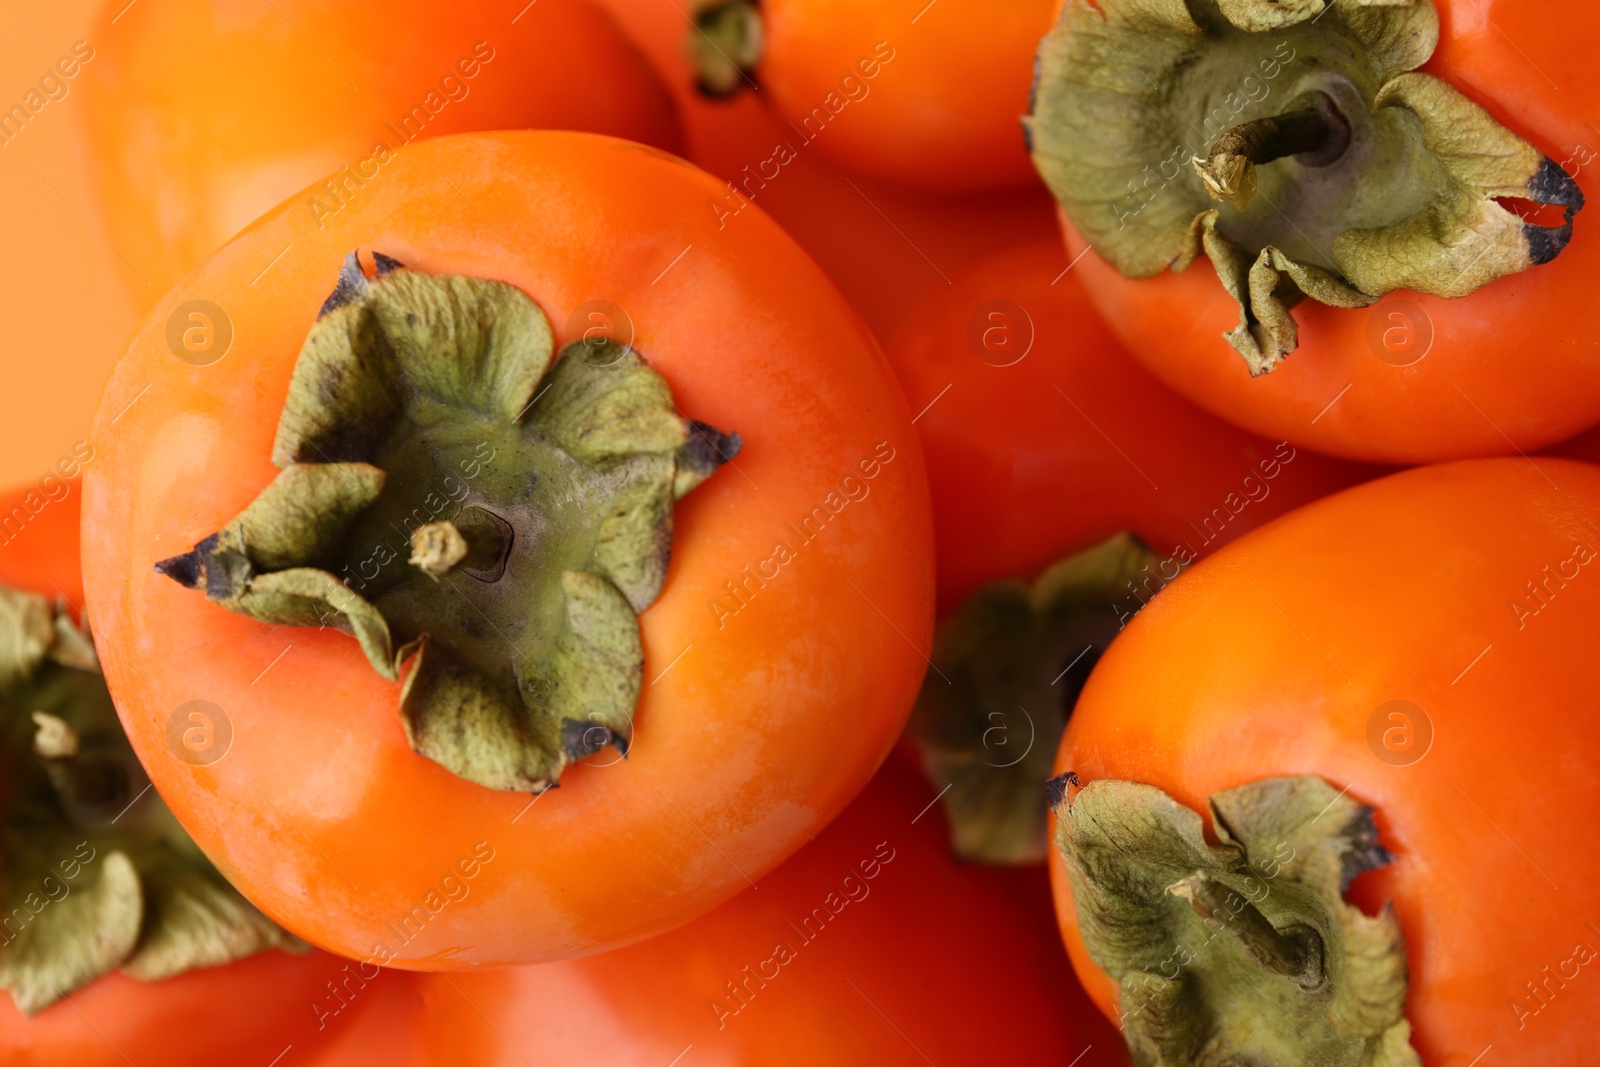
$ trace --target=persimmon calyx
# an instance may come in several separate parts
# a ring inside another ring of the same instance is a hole
[[[556,784],[563,768],[610,745],[626,754],[641,686],[644,656],[636,617],[660,595],[672,544],[672,505],[739,451],[740,439],[681,416],[666,382],[630,347],[602,338],[573,342],[557,353],[544,313],[527,295],[503,281],[411,271],[381,254],[370,279],[353,252],[299,355],[272,451],[279,475],[226,527],[156,569],[229,609],[275,625],[334,627],[355,637],[371,666],[386,679],[403,681],[398,705],[411,747],[458,775],[490,788],[539,792]]]
[[[992,864],[1022,864],[1042,862],[1048,849],[1045,786],[1066,720],[1091,669],[1126,618],[1116,607],[1160,559],[1138,539],[1125,533],[1050,566],[1031,586],[1020,581],[998,581],[979,588],[937,627],[931,660],[935,668],[925,679],[908,727],[948,818],[953,853],[962,860]]]
[[[708,96],[719,98],[731,96],[753,83],[751,79],[762,57],[765,44],[763,21],[757,0],[710,0],[697,5],[692,27],[686,40],[686,46],[701,92]]]
[[[1070,0],[1041,47],[1031,115],[1024,121],[1034,162],[1076,230],[1120,273],[1135,280],[1186,268],[1203,254],[1240,308],[1240,323],[1224,336],[1256,375],[1272,370],[1299,342],[1292,308],[1304,298],[1343,308],[1367,306],[1397,288],[1448,298],[1461,298],[1500,278],[1549,262],[1568,245],[1584,196],[1563,168],[1447,83],[1417,71],[1438,45],[1438,16],[1431,0],[1222,0],[1212,6],[1168,0]],[[1549,226],[1524,218],[1499,201],[1520,199],[1561,207],[1564,221]]]
[[[1093,960],[1119,984],[1122,1027],[1139,1067],[1175,1067],[1197,1063],[1326,1064],[1330,1067],[1421,1067],[1403,1011],[1408,979],[1404,942],[1392,909],[1370,917],[1344,900],[1344,893],[1355,876],[1394,861],[1378,841],[1372,810],[1314,776],[1270,778],[1210,796],[1209,811],[1218,845],[1206,841],[1201,816],[1150,784],[1113,780],[1094,780],[1071,795],[1075,774],[1052,780],[1058,846],[1066,863],[1080,935]]]
[[[304,951],[305,946],[262,915],[222,878],[185,834],[149,783],[122,732],[86,629],[74,622],[65,608],[42,597],[0,586],[0,983],[23,1014],[30,1016],[116,968],[144,981],[166,978],[193,968],[220,965],[272,946]]]

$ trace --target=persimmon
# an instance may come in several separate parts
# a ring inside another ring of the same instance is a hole
[[[267,1062],[293,1044],[301,1048],[286,1064],[304,1063],[321,1038],[308,1007],[340,973],[344,962],[306,949],[272,925],[228,887],[177,827],[129,752],[81,621],[82,595],[78,562],[79,484],[51,476],[41,484],[0,496],[0,627],[6,636],[0,674],[0,1034],[0,1059],[10,1067],[107,1067],[134,1062],[200,1067],[238,1056]]]
[[[894,328],[924,294],[944,286],[969,262],[1013,244],[1034,240],[1054,226],[1053,200],[1036,178],[999,196],[987,191],[928,191],[841,170],[816,150],[821,142],[808,140],[761,103],[762,92],[741,92],[725,98],[709,97],[697,87],[692,57],[684,46],[685,22],[682,10],[659,0],[595,0],[610,10],[648,58],[672,93],[685,127],[688,159],[727,182],[724,195],[708,208],[724,226],[734,226],[744,205],[756,204],[780,223],[817,260],[879,336]]]
[[[928,460],[938,554],[940,613],[948,612],[986,581],[1034,577],[1063,556],[1128,530],[1179,564],[1187,564],[1282,513],[1382,472],[1379,467],[1336,460],[1237,429],[1173,394],[1129,355],[1095,310],[1090,294],[1056,242],[1038,241],[992,254],[932,291],[885,338],[885,348],[917,416],[916,428]]]
[[[324,990],[315,1006],[324,1011],[337,1013],[318,1034],[320,1039],[300,1061],[311,1067],[438,1067],[424,1057],[419,1047],[418,1020],[425,1006],[420,985],[424,975],[394,969],[368,970],[364,975],[351,966]]]
[[[682,137],[670,99],[642,56],[606,13],[586,0],[542,0],[533,6],[511,0],[440,5],[411,0],[325,4],[294,0],[147,0],[134,8],[107,2],[90,36],[97,54],[83,69],[90,154],[108,236],[125,262],[129,286],[144,307],[255,217],[299,192],[301,210],[322,224],[367,197],[403,145],[419,138],[480,130],[535,128],[589,130],[677,150]]]
[[[1336,460],[1234,429],[1170,391],[1128,356],[1099,316],[1057,241],[1020,246],[985,259],[928,295],[885,342],[912,406],[928,465],[935,520],[940,621],[929,675],[910,732],[952,822],[954,849],[967,860],[1040,864],[1047,846],[1041,789],[1077,691],[1106,645],[1142,605],[1194,560],[1290,509],[1379,473],[1377,468]]]
[[[230,242],[153,312],[112,375],[92,437],[99,457],[86,482],[85,563],[95,631],[127,653],[107,669],[134,747],[189,832],[250,899],[299,936],[357,959],[422,970],[550,960],[616,946],[682,924],[771,869],[842,809],[892,747],[921,677],[932,616],[931,524],[920,453],[903,399],[875,342],[804,252],[757,210],[720,232],[705,206],[721,184],[673,156],[598,135],[539,131],[436,138],[404,148],[369,197],[320,231],[289,201]],[[169,718],[188,701],[206,701],[226,755],[186,763],[166,745]]]
[[[1306,506],[1203,560],[1154,599],[1111,645],[1085,686],[1057,757],[1057,771],[1076,774],[1055,810],[1063,853],[1051,859],[1062,929],[1078,973],[1104,1012],[1121,1021],[1141,1062],[1192,1062],[1206,1030],[1206,1058],[1252,1062],[1470,1063],[1475,1058],[1576,1067],[1591,1060],[1600,985],[1585,980],[1598,948],[1591,820],[1572,816],[1600,805],[1600,738],[1586,709],[1600,677],[1592,651],[1600,592],[1592,574],[1600,547],[1600,467],[1545,457],[1468,461],[1401,472]]]
[[[1026,109],[1035,47],[1050,23],[1053,0],[1016,0],[1003,4],[965,0],[699,0],[687,41],[703,91],[718,95],[756,94],[770,104],[802,143],[844,170],[911,187],[940,190],[994,189],[1026,185],[1034,181],[1018,122]]]
[[[689,926],[616,952],[553,964],[458,975],[419,975],[425,990],[419,1030],[422,1058],[438,1067],[498,1067],[531,1062],[558,1067],[668,1063],[678,1056],[737,1067],[785,1063],[831,1064],[840,1067],[937,1063],[1075,1063],[1080,1067],[1128,1062],[1120,1040],[1078,988],[1054,938],[1047,904],[1042,913],[1014,898],[1014,872],[955,864],[948,855],[930,791],[902,769],[890,766],[813,842],[757,884]]]
[[[1156,14],[1132,0],[1071,0],[1040,50],[1040,75],[1029,125],[1035,161],[1060,202],[1067,244],[1097,305],[1135,356],[1180,393],[1249,430],[1330,453],[1381,462],[1416,463],[1540,450],[1600,418],[1600,319],[1586,293],[1600,266],[1600,246],[1580,213],[1596,160],[1589,117],[1600,100],[1600,74],[1568,26],[1509,0],[1417,0],[1384,6],[1341,0],[1328,5],[1232,0],[1202,12],[1167,4]]]

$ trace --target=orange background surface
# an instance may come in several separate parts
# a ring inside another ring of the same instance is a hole
[[[64,99],[47,103],[10,142],[0,144],[0,330],[0,487],[36,482],[88,435],[90,422],[109,370],[137,322],[134,305],[119,273],[120,257],[99,233],[101,225],[88,180],[81,132],[83,94],[80,73]],[[42,4],[9,4],[0,10],[0,110],[19,102],[77,41],[86,40],[96,0],[55,0]]]

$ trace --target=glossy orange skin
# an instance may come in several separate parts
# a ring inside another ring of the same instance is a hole
[[[8,995],[0,997],[0,1061],[11,1067],[127,1067],[128,1063],[166,1067],[211,1067],[230,1062],[267,1064],[290,1048],[276,1067],[350,1063],[325,1049],[347,1032],[335,1022],[319,1032],[312,1005],[327,996],[325,982],[340,980],[343,962],[318,951],[298,957],[273,949],[222,967],[200,969],[155,983],[145,983],[118,973],[108,974],[30,1019],[20,1015]],[[347,1020],[352,1029],[363,1020],[367,1005],[355,1003]],[[375,1067],[402,1067],[395,1060],[355,1061]]]
[[[343,962],[316,951],[296,956],[273,949],[223,967],[201,969],[156,983],[143,983],[116,972],[98,979],[30,1019],[19,1013],[9,995],[0,990],[0,1062],[10,1067],[125,1067],[129,1062],[177,1067],[212,1067],[225,1059],[266,1063],[292,1043],[301,1051],[282,1060],[285,1067],[308,1062],[307,1056],[321,1044],[309,1006],[320,996],[324,982],[339,975]],[[65,598],[74,611],[82,612],[83,596],[77,549],[82,491],[77,479],[47,481],[0,495],[0,583],[52,598]],[[108,660],[115,654],[100,640],[101,656]],[[21,522],[15,509],[29,517]]]
[[[1593,279],[1600,274],[1600,224],[1594,207],[1600,138],[1588,122],[1600,105],[1600,69],[1571,27],[1518,0],[1435,0],[1441,23],[1441,43],[1425,71],[1448,81],[1576,176],[1591,205],[1576,216],[1574,239],[1555,261],[1495,282],[1471,296],[1451,301],[1401,290],[1366,309],[1340,310],[1306,301],[1295,309],[1300,345],[1274,371],[1255,379],[1220,335],[1238,325],[1238,309],[1204,260],[1183,273],[1127,280],[1091,251],[1079,265],[1090,293],[1133,352],[1167,383],[1202,406],[1250,430],[1330,453],[1378,462],[1413,463],[1537,451],[1600,420],[1600,311],[1592,298]],[[1378,358],[1385,329],[1418,331],[1417,316],[1401,304],[1420,309],[1431,323],[1433,346],[1419,362],[1402,368]],[[1063,222],[1072,256],[1084,251],[1084,241]]]
[[[1292,508],[1380,473],[1377,468],[1335,460],[1235,429],[1174,394],[1131,359],[1098,315],[1058,243],[1048,240],[992,255],[932,292],[886,340],[885,347],[907,393],[926,455],[934,507],[941,612],[951,609],[983,582],[1006,578],[1030,579],[1061,557],[1124,531],[1133,531],[1160,553],[1180,562],[1195,558]],[[992,301],[1007,301],[1026,315],[985,308]]]
[[[1054,0],[938,0],[764,0],[760,7],[767,42],[755,76],[760,92],[803,139],[814,140],[816,151],[845,170],[912,187],[943,190],[1005,188],[1037,181],[1026,152],[1019,118],[1028,111],[1034,52],[1050,25]]]
[[[595,0],[610,10],[654,65],[671,92],[685,125],[689,159],[729,183],[725,197],[711,209],[724,226],[737,226],[739,205],[752,202],[773,217],[820,263],[878,335],[892,328],[929,290],[940,289],[971,260],[1016,243],[1035,240],[1053,226],[1053,201],[1035,174],[1000,196],[990,192],[937,192],[870,177],[856,170],[847,176],[823,150],[856,106],[852,104],[823,138],[809,141],[761,102],[770,93],[747,91],[726,99],[712,99],[699,92],[683,39],[688,27],[680,9],[662,0]],[[881,86],[895,69],[915,71],[903,52],[871,84]],[[942,0],[916,27],[920,33],[949,0]],[[1035,35],[1022,62],[1030,67]],[[1001,20],[1017,17],[1015,12],[995,12]],[[851,120],[865,121],[865,108]],[[882,102],[881,94],[866,103]]]
[[[93,434],[100,456],[87,480],[85,559],[95,628],[141,665],[135,672],[118,659],[107,672],[132,740],[158,786],[204,849],[251,899],[302,937],[356,958],[427,970],[549,960],[605,949],[666,930],[708,910],[784,859],[847,804],[893,745],[923,674],[932,620],[931,520],[919,447],[899,390],[876,344],[818,268],[758,210],[718,233],[705,206],[721,184],[673,156],[592,134],[521,132],[441,138],[408,146],[371,197],[319,233],[290,202],[232,241],[154,311],[114,373]],[[501,278],[525,290],[546,312],[560,346],[589,324],[568,321],[579,304],[601,297],[628,309],[638,350],[667,378],[683,411],[744,436],[744,452],[678,506],[671,568],[662,597],[640,618],[647,679],[629,759],[568,768],[559,789],[538,800],[472,785],[408,750],[397,711],[398,686],[378,678],[350,639],[334,632],[278,631],[228,612],[153,572],[151,565],[223,525],[275,475],[268,453],[296,353],[347,249],[377,249],[419,269]],[[236,330],[233,352],[206,368],[175,360],[164,335],[173,306],[201,293],[225,306]],[[868,488],[730,616],[725,583],[753,575],[794,523],[849,477]],[[195,697],[213,701],[230,715],[236,738],[225,759],[198,769],[176,760],[164,740],[168,714]],[[494,854],[476,870],[468,903],[437,907],[422,931],[403,944],[390,929],[475,852]],[[858,465],[883,450],[891,455],[865,483]],[[256,284],[252,280],[287,243],[295,247]]]
[[[933,790],[892,764],[881,772],[847,811],[799,854],[716,911],[668,935],[612,953],[549,965],[452,976],[426,975],[420,1039],[425,1059],[435,1067],[510,1067],[533,1063],[555,1067],[617,1067],[670,1062],[691,1045],[686,1061],[741,1067],[788,1063],[862,1067],[938,1064],[1068,1064],[1091,1067],[1128,1063],[1121,1040],[1083,994],[1053,936],[1047,907],[1029,909],[1011,898],[1009,882],[1025,872],[961,865],[950,858],[937,804],[913,824],[933,799]],[[779,963],[778,944],[791,953]]]
[[[37,483],[12,489],[0,496],[0,583],[52,598],[64,598],[75,611],[82,611],[83,587],[77,536],[81,512],[82,488],[79,477],[60,478],[52,473]],[[93,452],[86,454],[92,464]]]
[[[379,975],[363,985],[342,976],[345,983],[338,992],[348,1005],[326,1021],[326,1028],[318,1034],[320,1040],[298,1061],[310,1067],[432,1067],[418,1049],[418,1018],[424,1006],[420,984],[422,975],[386,968]],[[321,1004],[335,1006],[335,996],[325,992]]]
[[[340,176],[352,201],[384,170],[372,157],[379,141],[394,150],[409,139],[478,130],[548,128],[595,131],[677,150],[682,138],[670,99],[637,50],[604,11],[582,0],[501,0],[438,4],[424,0],[316,2],[309,0],[143,0],[134,10],[112,0],[89,36],[98,53],[83,69],[91,152],[108,237],[128,263],[130,286],[144,308],[243,226],[298,191],[348,165],[354,177]],[[319,197],[329,209],[339,205],[326,191]]]
[[[748,202],[762,206],[814,256],[881,338],[886,335],[928,294],[946,292],[954,277],[971,262],[1017,243],[1032,241],[1048,230],[1051,211],[1049,195],[1042,188],[1014,190],[1005,194],[936,195],[890,187],[864,179],[849,179],[817,159],[800,159],[784,167],[784,183],[793,170],[794,184],[772,183]],[[755,186],[746,172],[732,176],[737,181]]]
[[[1524,585],[1573,557],[1576,541],[1600,552],[1600,467],[1565,460],[1516,458],[1457,463],[1402,472],[1313,504],[1237,541],[1181,577],[1136,618],[1104,655],[1083,692],[1058,755],[1057,771],[1153,783],[1198,811],[1211,793],[1275,775],[1317,774],[1375,809],[1382,841],[1397,861],[1354,882],[1350,897],[1370,914],[1391,900],[1405,933],[1411,982],[1407,1011],[1424,1064],[1468,1064],[1492,1044],[1498,1062],[1572,1067],[1593,1062],[1593,1021],[1600,1013],[1600,984],[1583,977],[1550,987],[1543,1009],[1524,983],[1543,984],[1581,943],[1600,950],[1600,935],[1589,923],[1600,908],[1594,812],[1600,803],[1600,728],[1588,713],[1600,676],[1593,650],[1600,600],[1593,556],[1519,629],[1513,598],[1534,606]],[[1409,766],[1386,763],[1368,743],[1369,720],[1383,703],[1399,699],[1416,703],[1433,724],[1433,746]],[[1116,989],[1087,956],[1077,935],[1070,891],[1058,854],[1051,863],[1063,933],[1079,974],[1103,1009],[1115,1019]]]

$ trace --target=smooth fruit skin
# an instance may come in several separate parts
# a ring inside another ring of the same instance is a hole
[[[117,973],[106,975],[31,1018],[23,1017],[7,994],[0,990],[0,1063],[13,1067],[125,1067],[128,1063],[169,1067],[211,1067],[224,1061],[267,1063],[292,1043],[301,1051],[283,1061],[285,1067],[303,1064],[322,1039],[309,1006],[322,995],[325,982],[339,978],[343,962],[318,951],[295,955],[272,949],[222,967],[199,969],[161,982],[145,983]],[[45,483],[12,490],[0,497],[0,583],[44,596],[65,598],[75,611],[82,612],[83,598],[77,548],[82,491],[78,481],[52,478]],[[110,659],[104,639],[100,640],[101,656]]]
[[[899,390],[875,343],[819,269],[759,211],[719,233],[704,206],[721,184],[673,156],[592,134],[523,132],[458,136],[410,145],[359,205],[319,232],[291,201],[232,241],[154,311],[114,373],[93,436],[99,455],[86,486],[85,566],[95,629],[120,651],[107,670],[134,747],[179,818],[242,892],[298,935],[352,957],[429,970],[548,960],[609,948],[683,924],[778,864],[845,806],[892,747],[921,680],[933,617],[931,519],[919,447]],[[296,352],[347,250],[379,249],[417,269],[501,278],[523,289],[545,310],[560,346],[590,325],[573,312],[595,298],[614,301],[632,318],[635,347],[666,377],[683,411],[744,436],[743,453],[677,509],[672,565],[663,595],[641,618],[647,679],[628,760],[600,754],[540,799],[473,786],[408,750],[397,710],[398,686],[382,681],[342,633],[273,630],[210,604],[151,569],[234,516],[276,474],[267,457]],[[202,296],[224,306],[235,331],[232,351],[207,368],[177,360],[167,342],[167,319],[183,301]],[[166,744],[167,717],[193,698],[216,703],[233,722],[233,748],[210,767],[183,764]],[[840,510],[769,579],[751,578],[801,519],[826,500]],[[405,941],[395,929],[420,906],[433,914]],[[893,455],[864,481],[860,463]]]
[[[617,1067],[670,1062],[692,1047],[682,1061],[737,1067],[790,1063],[864,1067],[983,1063],[1108,1065],[1128,1063],[1120,1038],[1084,996],[1053,939],[1048,913],[1012,900],[1010,883],[1020,872],[960,865],[949,857],[939,810],[926,810],[933,793],[913,775],[891,765],[878,775],[851,807],[798,855],[714,912],[668,935],[612,953],[549,965],[447,976],[425,975],[420,1047],[434,1067],[509,1067],[531,1063],[558,1067]],[[789,948],[787,962],[779,962],[778,945]]]
[[[337,194],[315,194],[327,210],[343,210],[339,200],[358,202],[388,166],[373,157],[379,141],[395,150],[409,139],[480,130],[546,128],[597,131],[677,151],[682,138],[670,98],[638,51],[604,11],[585,0],[497,0],[444,4],[413,0],[345,0],[337,5],[298,0],[145,0],[135,8],[109,1],[89,36],[97,55],[83,67],[88,135],[107,235],[130,269],[125,273],[141,307],[148,307],[183,275],[258,215],[339,169]]]
[[[1207,263],[1144,280],[1127,280],[1092,252],[1079,265],[1094,301],[1138,358],[1175,389],[1218,415],[1255,432],[1347,458],[1406,464],[1536,451],[1592,425],[1600,415],[1600,312],[1592,298],[1593,279],[1600,274],[1600,226],[1595,213],[1600,137],[1587,122],[1600,104],[1600,72],[1589,50],[1576,44],[1584,31],[1517,0],[1435,0],[1441,23],[1440,45],[1425,71],[1450,82],[1573,174],[1591,204],[1576,217],[1573,241],[1555,261],[1493,283],[1469,297],[1448,301],[1401,290],[1366,309],[1340,310],[1306,301],[1296,307],[1300,345],[1279,368],[1255,380],[1220,335],[1238,324],[1238,310]],[[1431,330],[1432,344],[1419,362],[1399,367],[1418,340]],[[1063,219],[1070,253],[1076,257],[1087,246]]]
[[[20,1015],[7,995],[0,999],[0,1061],[11,1067],[146,1067],[215,1067],[220,1063],[268,1063],[291,1047],[277,1067],[343,1062],[334,1058],[315,1060],[326,1043],[344,1031],[332,1028],[319,1032],[311,1005],[326,995],[325,983],[339,980],[342,961],[319,952],[297,957],[274,949],[222,967],[201,969],[155,983],[147,983],[113,972],[30,1019]],[[350,1026],[355,1026],[365,1013],[365,1004],[351,1007]],[[400,1067],[399,1063],[371,1061],[373,1067]]]
[[[1590,924],[1600,914],[1596,832],[1590,813],[1600,806],[1600,730],[1591,712],[1600,671],[1593,645],[1600,629],[1600,467],[1555,458],[1478,460],[1402,472],[1314,503],[1223,549],[1170,586],[1126,628],[1089,678],[1058,754],[1057,771],[1075,770],[1085,782],[1106,777],[1149,782],[1203,812],[1206,796],[1262,777],[1317,774],[1375,809],[1382,843],[1397,856],[1394,865],[1358,878],[1350,897],[1370,914],[1392,900],[1406,937],[1414,1044],[1426,1064],[1467,1064],[1491,1046],[1498,1062],[1576,1067],[1593,1061],[1593,1019],[1600,1013],[1600,985],[1572,975],[1585,944],[1593,962],[1600,933]],[[1077,938],[1071,895],[1058,853],[1050,863],[1064,935],[1078,972],[1102,1009],[1116,1018],[1116,992]],[[1394,700],[1412,701],[1412,745],[1381,706]],[[1526,584],[1552,575],[1537,614]],[[1584,544],[1590,562],[1561,566]],[[1432,745],[1407,766],[1431,724]]]
[[[1031,579],[1054,561],[1127,530],[1176,561],[1204,554],[1292,508],[1381,473],[1377,468],[1336,460],[1238,430],[1178,397],[1132,360],[1100,318],[1058,243],[1046,240],[988,256],[928,296],[884,342],[905,390],[927,458],[934,507],[941,613],[954,607],[982,583],[1006,578]]]
[[[78,531],[82,506],[82,484],[78,477],[64,479],[51,474],[35,484],[9,489],[0,495],[0,583],[48,597],[65,598],[76,611],[83,610],[83,581],[78,548]],[[84,451],[87,462],[93,463],[93,451]]]
[[[755,78],[762,95],[769,94],[777,112],[823,155],[842,169],[917,188],[947,190],[1006,188],[1036,182],[1024,145],[1020,121],[1028,106],[1034,52],[1050,25],[1054,0],[938,0],[766,0],[760,6],[767,44]]]
[[[420,974],[385,968],[377,977],[362,984],[346,979],[335,993],[324,992],[320,1005],[333,1008],[342,1000],[347,1005],[327,1020],[324,1031],[318,1033],[322,1041],[296,1062],[311,1067],[436,1067],[422,1055],[418,1041],[418,1019],[424,1007]]]
[[[867,177],[858,170],[846,176],[822,150],[838,137],[871,137],[872,108],[883,96],[872,96],[863,106],[849,105],[830,124],[826,136],[810,141],[763,103],[769,92],[743,91],[728,99],[712,99],[701,93],[683,40],[688,27],[680,10],[661,0],[594,0],[607,8],[648,56],[672,94],[685,126],[688,159],[728,181],[722,200],[707,207],[724,227],[738,226],[742,204],[754,204],[777,220],[820,264],[879,336],[893,327],[927,291],[943,288],[968,262],[1013,244],[1035,240],[1052,228],[1054,202],[1035,174],[1000,196],[988,191],[940,193]],[[904,52],[871,83],[880,86],[906,57]],[[942,0],[916,27],[920,30],[948,0]],[[1031,66],[1033,42],[1022,62]]]

